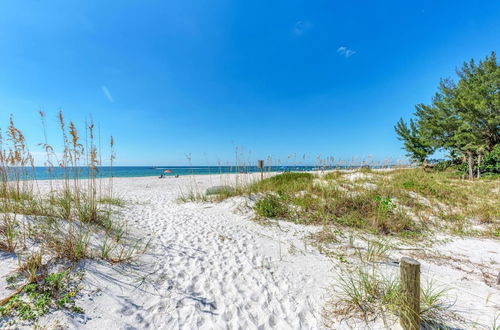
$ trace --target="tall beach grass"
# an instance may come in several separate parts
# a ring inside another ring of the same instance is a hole
[[[83,130],[79,131],[73,122],[66,122],[63,113],[59,112],[57,119],[62,141],[62,149],[58,152],[49,144],[45,113],[39,112],[43,128],[44,141],[40,145],[46,155],[44,165],[48,172],[48,180],[40,181],[35,177],[35,159],[30,151],[24,134],[16,125],[13,117],[9,117],[8,126],[4,129],[0,129],[0,250],[11,254],[17,258],[19,266],[10,277],[22,279],[9,297],[0,297],[0,315],[6,317],[19,315],[19,308],[34,307],[19,297],[26,297],[25,288],[31,285],[42,290],[46,279],[55,276],[51,271],[55,264],[74,264],[83,259],[103,259],[113,263],[130,260],[146,249],[149,243],[130,234],[125,223],[118,217],[117,209],[125,204],[113,194],[113,179],[102,179],[98,173],[102,160],[100,149],[100,140],[93,121],[86,122]],[[110,150],[109,161],[112,168],[115,157],[114,141],[111,136],[109,144]]]

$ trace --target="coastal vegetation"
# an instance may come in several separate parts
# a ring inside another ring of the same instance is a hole
[[[73,122],[67,123],[61,111],[58,117],[63,149],[58,153],[48,142],[46,133],[44,142],[40,144],[45,152],[45,164],[50,180],[36,181],[34,156],[29,150],[23,132],[17,128],[12,116],[5,131],[0,130],[0,249],[17,259],[18,268],[7,276],[11,292],[9,296],[0,298],[0,326],[10,324],[16,319],[33,320],[53,309],[65,309],[79,313],[84,312],[75,303],[78,293],[78,279],[82,277],[74,271],[75,265],[83,259],[101,259],[114,263],[130,260],[146,248],[147,243],[131,235],[119,216],[120,209],[125,203],[114,195],[112,178],[104,181],[98,174],[101,158],[95,126],[92,121],[85,124],[85,139],[81,138],[80,133]],[[110,151],[109,161],[112,166],[115,155],[113,137],[109,143]],[[46,116],[40,111],[41,120],[45,128]],[[56,169],[61,176],[55,177]]]
[[[366,321],[373,321],[379,318],[386,319],[387,311],[394,315],[399,315],[402,302],[400,277],[387,271],[383,272],[377,267],[372,264],[354,268],[349,270],[343,269],[339,275],[339,283],[336,291],[331,294],[335,297],[326,303],[323,314],[325,325],[330,327],[338,316],[356,318],[361,316]],[[446,318],[453,314],[447,310],[452,304],[447,296],[446,288],[440,287],[431,282],[427,282],[420,292],[421,316],[425,328],[433,329],[447,323]],[[384,324],[387,328],[391,328],[391,323],[386,320]]]
[[[483,174],[500,174],[500,80],[500,65],[493,51],[490,56],[477,62],[472,59],[457,70],[458,82],[448,79],[442,80],[431,104],[418,104],[415,108],[414,118],[407,123],[402,118],[397,122],[395,129],[399,139],[403,141],[409,157],[415,161],[424,165],[428,162],[428,158],[437,151],[443,151],[448,153],[450,160],[437,165],[442,169],[452,166],[465,172],[470,180]]]
[[[222,191],[211,199],[221,200],[236,195],[256,196],[257,200],[253,206],[257,217],[283,219],[301,224],[310,224],[363,230],[371,233],[417,239],[431,232],[445,232],[473,236],[500,237],[500,212],[497,203],[500,198],[497,178],[488,178],[472,182],[462,180],[459,174],[451,171],[443,172],[427,172],[421,169],[335,171],[322,174],[302,173],[284,173],[234,189]]]

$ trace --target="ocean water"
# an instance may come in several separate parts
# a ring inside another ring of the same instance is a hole
[[[142,166],[115,166],[113,167],[99,167],[97,170],[97,177],[105,178],[114,177],[147,177],[174,176],[218,174],[233,173],[246,173],[261,172],[257,166],[160,166],[156,167]],[[63,179],[66,173],[60,168],[54,168],[51,170],[45,167],[35,167],[35,169],[28,169],[24,172],[16,171],[12,171],[10,175],[12,179],[17,172],[21,179],[35,179],[39,180],[54,179]],[[334,169],[339,167],[333,166],[320,167],[310,166],[267,166],[263,170],[267,172],[302,171],[317,171]],[[87,178],[89,173],[89,169],[83,167],[68,170],[66,175],[73,178],[75,171],[80,179]],[[165,173],[166,170],[170,170],[170,173]]]

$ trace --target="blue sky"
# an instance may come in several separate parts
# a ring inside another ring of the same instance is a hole
[[[190,153],[194,164],[234,163],[236,147],[244,158],[251,161],[269,156],[285,162],[290,154],[306,154],[311,163],[319,155],[345,159],[372,156],[378,160],[403,158],[404,152],[394,133],[393,125],[401,117],[409,118],[416,103],[429,101],[441,77],[453,77],[455,68],[470,58],[481,58],[500,48],[500,1],[333,1],[268,1],[190,0],[156,1],[44,1],[1,1],[0,9],[0,124],[5,127],[9,114],[13,114],[18,126],[25,131],[33,151],[43,139],[37,110],[44,110],[48,116],[49,138],[54,145],[60,139],[56,132],[56,112],[63,108],[66,117],[80,124],[91,115],[100,128],[102,136],[113,135],[117,141],[118,163],[124,165],[181,165],[189,163],[185,155]]]

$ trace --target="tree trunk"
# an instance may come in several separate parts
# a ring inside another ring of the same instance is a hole
[[[468,158],[468,177],[471,181],[474,177],[473,170],[473,159],[472,152],[468,151],[470,152],[467,152]]]
[[[423,170],[425,170],[427,166],[427,159],[424,159],[421,165]]]
[[[477,178],[480,178],[481,176],[480,168],[481,164],[482,156],[480,153],[478,153],[477,158],[477,166],[478,164],[477,173]]]

